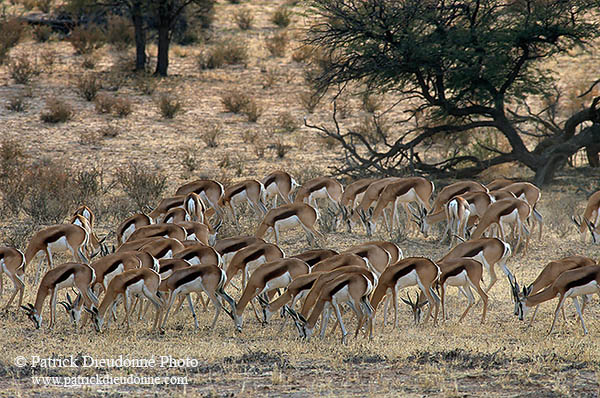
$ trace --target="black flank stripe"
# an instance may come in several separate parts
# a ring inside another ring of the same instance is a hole
[[[195,271],[190,273],[176,282],[175,289],[176,289],[184,285],[193,281],[199,277],[202,276],[202,271]]]
[[[321,261],[321,256],[315,256],[315,257],[307,260],[303,260],[311,267],[314,266],[316,264]]]
[[[162,249],[162,250],[157,253],[156,253],[155,257],[161,258],[172,248],[169,246],[167,246]]]
[[[365,184],[364,186],[360,187],[360,189],[356,191],[355,195],[357,196],[358,195],[366,191],[370,185],[371,184]]]
[[[582,286],[587,284],[595,279],[595,273],[592,272],[582,278],[579,279],[571,282],[566,285],[565,291],[567,291],[572,288]]]
[[[416,269],[415,264],[411,264],[401,269],[394,274],[394,276],[393,280],[396,281],[401,278],[408,274],[414,270]]]
[[[275,183],[276,179],[276,177],[277,176],[274,175],[270,176],[266,179],[264,184],[265,188],[274,183]]]
[[[53,234],[47,237],[45,241],[46,243],[47,244],[52,243],[57,241],[64,236],[64,232],[62,231],[58,231]]]
[[[174,268],[174,263],[170,263],[165,265],[160,268],[160,274],[165,273],[169,271]]]
[[[122,263],[120,262],[122,261],[118,260],[112,263],[106,271],[105,274],[109,274],[117,269],[118,265]]]
[[[249,255],[245,258],[246,262],[248,262],[256,260],[262,256],[264,253],[265,255],[265,250],[264,248],[260,248],[260,249],[255,251]]]
[[[268,273],[264,276],[265,281],[269,281],[278,277],[281,276],[287,272],[287,268],[283,267],[279,267],[274,270]]]
[[[242,185],[232,191],[229,196],[231,198],[240,193],[246,189],[246,186],[244,185]]]
[[[127,281],[125,284],[126,285],[125,288],[127,288],[132,285],[138,282],[143,279],[143,275],[136,275],[135,277]]]
[[[473,249],[470,251],[464,254],[462,257],[466,257],[469,258],[474,257],[480,253],[481,251],[482,253],[482,248],[480,247]]]
[[[65,281],[72,275],[75,273],[75,269],[71,268],[63,273],[56,281],[56,284],[59,284]]]
[[[294,210],[289,210],[287,211],[282,213],[275,217],[273,221],[275,222],[286,219],[296,214],[296,211]]]
[[[341,290],[347,285],[349,284],[349,279],[348,281],[347,279],[340,283],[336,286],[330,291],[330,295],[332,296],[334,295]]]
[[[500,214],[500,216],[505,216],[509,214],[515,210],[516,208],[512,206],[509,207],[503,210]]]
[[[411,185],[404,185],[401,190],[396,191],[396,196],[401,196],[405,194],[411,189],[413,188],[413,187],[412,183]]]
[[[309,289],[313,286],[316,280],[317,279],[314,279],[307,282],[298,288],[298,291],[301,291]]]
[[[230,253],[232,252],[236,252],[241,249],[247,246],[246,245],[246,244],[242,242],[238,243],[235,243],[222,249],[221,255],[222,254]]]
[[[440,282],[444,283],[448,278],[453,277],[458,275],[464,270],[465,270],[464,266],[458,266],[456,267],[450,271],[444,274],[442,277],[443,280]]]
[[[311,188],[311,192],[314,192],[319,190],[323,188],[327,185],[328,181],[322,181],[322,182],[316,185]]]
[[[469,188],[467,187],[463,187],[463,188],[453,193],[453,196],[457,196],[467,192],[469,191]]]

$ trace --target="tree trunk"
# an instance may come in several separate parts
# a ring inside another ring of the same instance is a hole
[[[588,146],[584,149],[586,150],[586,154],[590,167],[595,168],[596,168],[600,167],[600,144],[596,144]]]
[[[158,46],[157,65],[156,70],[154,74],[161,76],[167,76],[168,64],[168,56],[170,40],[169,33],[169,26],[158,26]]]
[[[134,3],[131,11],[132,13],[132,20],[134,28],[135,41],[136,47],[136,54],[135,71],[144,71],[147,61],[145,49],[146,41],[146,34],[141,6],[139,3]]]
[[[557,170],[561,169],[565,164],[568,158],[564,156],[560,155],[556,155],[547,159],[542,163],[540,167],[535,170],[534,184],[539,187],[546,185],[552,181]]]

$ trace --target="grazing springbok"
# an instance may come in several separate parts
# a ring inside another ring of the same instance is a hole
[[[593,243],[600,243],[600,191],[597,191],[590,196],[582,217],[577,218],[573,217],[572,219],[579,229],[582,241],[585,242],[586,228],[591,234]]]
[[[269,210],[257,230],[255,236],[262,239],[267,233],[272,232],[275,237],[276,244],[279,244],[280,229],[287,229],[299,225],[302,227],[306,234],[309,244],[314,244],[317,238],[325,238],[320,232],[316,230],[314,226],[317,219],[317,212],[313,207],[305,203],[290,203]]]
[[[12,295],[4,308],[5,310],[9,307],[16,296],[19,292],[19,297],[17,307],[21,307],[25,285],[23,281],[23,277],[25,270],[25,256],[20,250],[10,247],[0,247],[0,297],[2,296],[3,290],[3,274],[6,274],[13,284],[14,288]]]
[[[84,263],[89,263],[88,258],[84,255],[89,238],[87,231],[81,227],[73,224],[57,224],[45,228],[35,234],[31,239],[25,251],[25,258],[26,264],[30,264],[33,259],[45,253],[49,269],[53,269],[52,251],[70,251],[75,262],[80,261]],[[37,268],[35,282],[39,280],[43,259],[41,258]]]
[[[277,207],[277,197],[279,196],[283,202],[283,203],[288,204],[292,202],[291,193],[299,186],[298,184],[289,173],[282,171],[274,171],[266,176],[261,180],[266,192],[265,201],[268,201],[272,196],[273,200],[272,208]]]
[[[74,287],[78,289],[84,300],[89,305],[98,303],[98,300],[91,287],[95,279],[95,272],[89,265],[80,263],[71,262],[59,265],[47,272],[41,280],[36,296],[35,305],[29,303],[25,306],[21,307],[38,330],[42,324],[42,310],[44,302],[47,296],[50,295],[50,319],[49,328],[52,328],[55,322],[56,300],[58,290],[70,287]],[[79,313],[75,318],[79,320]]]

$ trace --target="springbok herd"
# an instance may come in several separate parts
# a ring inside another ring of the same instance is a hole
[[[480,322],[485,322],[489,291],[497,280],[494,266],[499,265],[510,281],[516,314],[522,320],[531,308],[559,296],[551,331],[566,298],[572,299],[585,333],[583,310],[592,293],[600,294],[600,267],[589,257],[572,256],[549,262],[532,284],[521,289],[506,263],[514,251],[527,251],[530,234],[537,227],[541,240],[543,220],[536,207],[541,191],[531,183],[497,179],[486,186],[474,181],[462,181],[446,186],[434,197],[434,183],[422,177],[361,179],[344,187],[334,179],[326,177],[314,178],[300,187],[287,172],[275,171],[262,180],[248,179],[225,188],[215,180],[196,180],[179,187],[173,196],[162,199],[150,214],[136,214],[123,221],[116,229],[117,246],[109,253],[107,246],[94,232],[95,214],[85,205],[76,210],[69,222],[44,228],[33,236],[24,253],[13,247],[0,247],[0,279],[6,273],[15,287],[6,307],[19,295],[18,304],[39,329],[42,325],[42,309],[46,297],[50,296],[50,328],[54,325],[57,291],[71,287],[77,294],[75,300],[60,301],[75,324],[85,325],[90,316],[97,331],[101,331],[106,321],[117,320],[116,306],[124,300],[125,320],[129,329],[130,314],[137,306],[142,320],[151,304],[155,307],[154,328],[167,328],[169,313],[180,308],[186,298],[197,328],[198,322],[190,293],[195,293],[206,310],[205,294],[215,308],[212,329],[223,309],[232,319],[238,331],[242,331],[244,310],[250,304],[260,322],[267,324],[276,311],[292,320],[300,335],[308,340],[321,317],[321,337],[325,334],[329,317],[334,310],[345,342],[347,334],[340,305],[345,303],[356,315],[355,337],[362,330],[372,338],[376,311],[385,298],[383,313],[385,325],[390,301],[394,309],[394,328],[398,321],[398,294],[400,289],[415,286],[421,291],[415,299],[400,299],[412,308],[415,323],[437,321],[440,306],[445,321],[445,293],[448,286],[456,286],[469,302],[459,320],[463,320],[475,302],[473,288],[484,303]],[[381,221],[390,232],[400,226],[399,204],[406,212],[407,226],[427,235],[433,224],[446,222],[442,241],[449,240],[448,252],[439,262],[423,257],[403,258],[402,249],[388,241],[368,241],[340,253],[330,249],[313,249],[288,258],[278,246],[282,230],[298,226],[303,229],[311,246],[318,246],[324,235],[314,227],[323,209],[334,219],[335,228],[347,228],[349,232],[363,227],[370,238]],[[230,218],[238,224],[236,207],[246,202],[262,219],[254,236],[238,236],[217,240],[218,229]],[[591,196],[583,215],[573,218],[584,240],[588,230],[595,244],[600,240],[600,195],[600,190]],[[35,304],[22,305],[25,268],[40,256],[35,278],[38,287]],[[53,267],[52,252],[69,250],[74,261]],[[50,269],[39,279],[45,256]],[[490,277],[485,289],[481,285],[484,270]],[[228,291],[242,290],[237,303]],[[276,244],[266,242],[264,238],[272,233]],[[317,198],[327,205],[319,211]],[[241,281],[233,279],[241,272]]]

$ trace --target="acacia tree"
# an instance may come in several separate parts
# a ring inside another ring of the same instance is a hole
[[[341,132],[334,113],[335,128],[305,124],[340,141],[345,151],[346,164],[338,169],[339,173],[358,174],[369,172],[394,175],[405,172],[409,168],[422,173],[470,177],[493,165],[518,161],[535,172],[535,183],[541,185],[549,181],[570,156],[580,149],[600,142],[600,97],[591,98],[586,106],[563,120],[558,120],[556,109],[550,105],[540,110],[532,102],[557,97],[555,78],[544,66],[544,62],[577,46],[586,47],[600,34],[597,16],[600,9],[598,1],[492,0],[311,0],[311,6],[316,18],[308,33],[307,43],[318,48],[321,54],[318,70],[312,74],[312,81],[321,92],[330,89],[345,91],[351,82],[364,84],[367,91],[395,92],[400,99],[398,103],[410,114],[407,121],[423,115],[429,115],[417,128],[404,130],[393,143],[382,134],[383,145],[374,145],[360,133],[353,131]],[[481,159],[475,156],[457,156],[435,163],[419,150],[424,143],[439,135],[449,136],[483,129],[494,130],[502,134],[510,144],[510,151],[502,152],[496,148],[487,148],[495,153],[491,158]]]
[[[99,1],[93,0],[70,0],[70,9],[82,12],[89,12],[94,9],[117,10],[125,11],[131,20],[133,26],[136,46],[136,56],[135,71],[141,71],[145,70],[147,60],[146,49],[148,30],[154,28],[157,32],[157,42],[158,46],[157,63],[155,75],[166,76],[168,71],[169,57],[169,47],[173,32],[184,13],[191,7],[196,15],[205,19],[213,10],[215,0],[103,0]]]
[[[213,11],[214,0],[146,0],[155,20],[158,36],[158,46],[157,63],[155,75],[166,76],[167,74],[169,61],[168,57],[168,53],[173,30],[178,20],[182,14],[188,7],[193,5],[195,8],[195,12],[201,15],[205,15]]]

